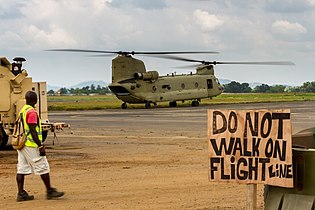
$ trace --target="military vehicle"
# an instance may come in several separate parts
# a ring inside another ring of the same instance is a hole
[[[78,52],[96,53],[117,54],[117,55],[112,61],[112,83],[108,86],[118,99],[123,101],[121,108],[123,109],[127,109],[127,103],[132,104],[141,103],[145,104],[145,108],[149,108],[152,104],[157,105],[157,102],[169,102],[169,107],[176,107],[178,101],[183,101],[190,100],[192,106],[198,106],[202,98],[211,98],[219,95],[223,92],[223,88],[214,74],[214,65],[223,64],[244,64],[267,65],[295,65],[291,62],[221,62],[213,61],[213,62],[177,57],[172,54],[187,54],[216,53],[218,52],[209,51],[163,52],[138,52],[106,51],[92,50],[70,49],[53,49],[47,51]],[[196,68],[196,73],[177,75],[173,73],[161,77],[157,71],[147,71],[143,61],[131,56],[138,54],[147,55],[167,59],[179,60],[189,62],[199,63],[198,65],[194,65]]]
[[[14,123],[19,112],[26,102],[24,97],[27,91],[32,90],[36,92],[38,96],[38,102],[35,108],[38,112],[40,116],[43,129],[43,140],[45,140],[49,131],[54,131],[57,129],[61,129],[64,127],[68,127],[68,125],[64,123],[50,123],[48,119],[47,104],[46,86],[46,82],[33,82],[31,77],[28,77],[28,74],[26,70],[22,68],[22,63],[27,60],[21,57],[17,57],[13,59],[16,62],[10,63],[6,57],[0,57],[0,125],[0,149],[6,149],[9,138],[13,131]]]
[[[274,186],[265,186],[265,210],[271,210],[275,209],[284,210],[294,209],[299,210],[313,210],[315,205],[315,138],[315,127],[300,131],[292,136],[292,148],[293,170],[293,188],[286,188]]]

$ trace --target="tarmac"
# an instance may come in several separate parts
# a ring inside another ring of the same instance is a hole
[[[71,111],[49,112],[49,118],[50,122],[64,122],[70,124],[71,128],[63,131],[57,131],[57,139],[50,133],[46,141],[47,155],[51,168],[52,185],[59,190],[67,192],[64,197],[55,201],[49,201],[45,199],[45,189],[39,177],[33,175],[26,177],[26,188],[29,193],[35,195],[35,200],[23,203],[16,203],[16,185],[15,181],[16,165],[16,151],[0,151],[0,188],[3,189],[1,195],[0,209],[146,209],[245,209],[246,203],[246,186],[235,183],[209,182],[208,177],[207,146],[207,109],[221,110],[226,109],[240,110],[277,109],[291,109],[292,134],[307,128],[315,126],[315,101],[301,102],[262,103],[246,104],[211,105],[201,105],[197,107],[158,108],[142,109],[117,109],[90,111]],[[258,209],[263,209],[263,184],[258,184]]]

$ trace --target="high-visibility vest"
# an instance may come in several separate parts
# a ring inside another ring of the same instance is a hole
[[[20,112],[21,114],[22,112],[23,121],[25,132],[25,133],[27,137],[25,144],[25,146],[32,147],[37,148],[35,147],[39,147],[33,139],[32,135],[31,135],[29,126],[26,121],[27,112],[34,109],[32,106],[25,104],[27,105],[24,105]],[[37,122],[36,130],[38,137],[41,143],[42,141],[42,128],[40,120],[38,115],[37,113],[38,124]]]

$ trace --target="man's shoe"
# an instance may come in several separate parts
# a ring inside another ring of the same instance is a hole
[[[47,193],[47,199],[51,199],[60,197],[64,195],[64,192],[58,192],[56,188],[52,188],[48,190]]]
[[[29,195],[25,190],[21,193],[18,193],[16,201],[18,202],[32,200],[34,199],[34,196],[33,195]]]

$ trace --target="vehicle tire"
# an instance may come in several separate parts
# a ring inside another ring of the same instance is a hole
[[[8,136],[2,126],[1,124],[0,127],[0,150],[5,149],[8,141]]]
[[[127,103],[122,103],[121,108],[123,109],[127,109]]]
[[[48,134],[48,131],[42,131],[42,142],[45,142],[46,139]]]

